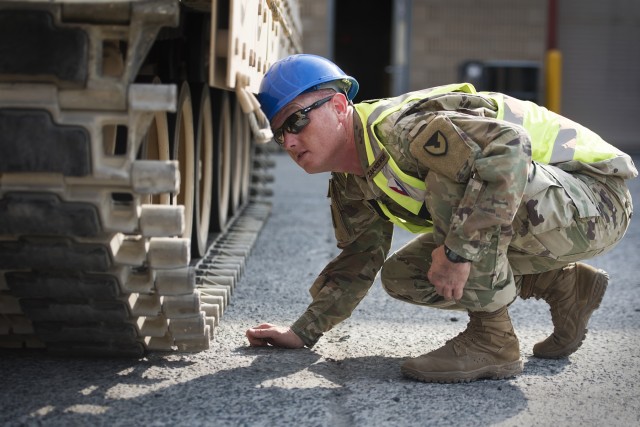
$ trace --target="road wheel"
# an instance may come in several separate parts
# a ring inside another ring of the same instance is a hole
[[[215,125],[214,136],[214,157],[213,184],[211,217],[210,230],[218,232],[224,230],[226,225],[228,216],[230,199],[231,163],[231,138],[232,128],[229,96],[227,92],[223,91],[214,90],[213,103],[216,107],[213,116]]]
[[[241,181],[240,202],[242,206],[248,203],[250,194],[250,189],[253,165],[254,141],[253,134],[251,130],[248,117],[243,114],[242,117],[242,126],[244,130],[243,132],[244,136],[242,154],[242,168]]]
[[[206,83],[198,86],[198,97],[194,97],[193,109],[197,118],[196,122],[195,147],[195,185],[194,189],[195,203],[193,222],[192,251],[193,256],[200,257],[205,255],[210,223],[212,199],[213,156],[213,123],[210,89]]]
[[[232,132],[231,145],[231,193],[229,209],[229,213],[233,215],[237,212],[240,206],[241,200],[243,166],[243,155],[245,148],[245,130],[243,126],[243,120],[244,114],[237,99],[234,104]]]
[[[167,113],[164,111],[156,111],[148,130],[147,134],[143,137],[139,153],[138,158],[145,160],[159,160],[163,161],[170,160],[170,140]],[[165,194],[144,195],[142,201],[145,204],[158,204],[167,205],[171,202],[170,194],[164,193]],[[155,84],[159,84],[161,79],[154,77],[151,82]]]
[[[179,192],[172,197],[171,202],[172,205],[183,205],[185,212],[185,225],[182,237],[190,238],[192,234],[192,230],[194,211],[194,198],[195,178],[194,167],[195,161],[194,144],[194,124],[191,95],[189,86],[187,82],[183,82],[180,86],[177,108],[177,112],[169,115],[169,128],[172,139],[172,160],[179,160],[180,182]]]

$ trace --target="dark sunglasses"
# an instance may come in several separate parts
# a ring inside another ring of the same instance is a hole
[[[321,99],[306,107],[296,111],[289,116],[284,122],[283,125],[274,131],[274,139],[280,146],[284,146],[284,136],[285,132],[296,134],[300,133],[310,122],[308,115],[309,112],[321,106],[333,98],[334,94],[325,98]]]

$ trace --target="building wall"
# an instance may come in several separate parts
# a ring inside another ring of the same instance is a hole
[[[559,19],[558,44],[563,56],[563,82],[562,113],[574,120],[584,124],[618,147],[628,152],[640,153],[640,139],[637,127],[638,117],[638,104],[640,100],[640,0],[561,0],[559,4]]]
[[[331,33],[332,29],[332,17],[329,15],[331,2],[328,0],[300,0],[301,14],[301,22],[303,29],[303,49],[305,53],[311,53],[330,58],[332,57],[332,47],[333,37]]]
[[[546,44],[546,0],[413,0],[411,49],[410,84],[412,89],[439,85],[458,80],[458,69],[462,62],[468,60],[522,60],[543,62]]]

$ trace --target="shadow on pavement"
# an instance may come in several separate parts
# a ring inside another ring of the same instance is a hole
[[[512,418],[527,407],[527,402],[521,390],[508,380],[482,381],[465,384],[427,384],[405,379],[400,375],[399,366],[403,359],[383,356],[349,357],[340,360],[328,359],[310,350],[289,350],[241,347],[227,357],[245,358],[248,365],[213,372],[206,360],[190,361],[188,356],[151,356],[141,361],[121,360],[57,359],[42,357],[34,370],[34,364],[20,364],[20,357],[5,359],[0,371],[3,377],[10,370],[9,380],[35,376],[41,377],[42,390],[26,389],[19,384],[3,385],[4,392],[14,393],[11,399],[2,398],[3,413],[0,417],[0,424],[7,426],[30,424],[61,425],[156,425],[268,426],[293,425],[299,426],[456,425],[490,425]],[[57,366],[52,377],[48,377],[48,367]],[[54,395],[48,387],[60,387]],[[216,355],[212,355],[209,363],[216,364]],[[21,366],[31,366],[30,371],[23,370]],[[13,399],[14,405],[6,404]]]

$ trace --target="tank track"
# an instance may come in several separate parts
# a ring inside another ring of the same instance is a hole
[[[139,159],[138,153],[155,112],[176,109],[176,85],[134,83],[137,72],[162,27],[176,26],[180,10],[177,1],[155,0],[126,3],[116,2],[100,9],[104,14],[55,2],[1,2],[0,7],[0,134],[0,348],[43,348],[54,353],[138,357],[149,351],[201,351],[208,348],[220,319],[243,272],[245,261],[270,211],[264,178],[253,185],[252,194],[222,232],[210,235],[208,251],[202,259],[191,260],[191,239],[179,237],[184,226],[184,208],[176,205],[150,205],[150,195],[175,192],[180,179],[177,161]],[[108,45],[114,40],[127,41],[123,71],[116,78],[105,71],[103,60]],[[115,153],[109,146],[108,129],[127,129],[126,147]],[[269,160],[257,154],[254,159],[257,167],[269,166]]]

